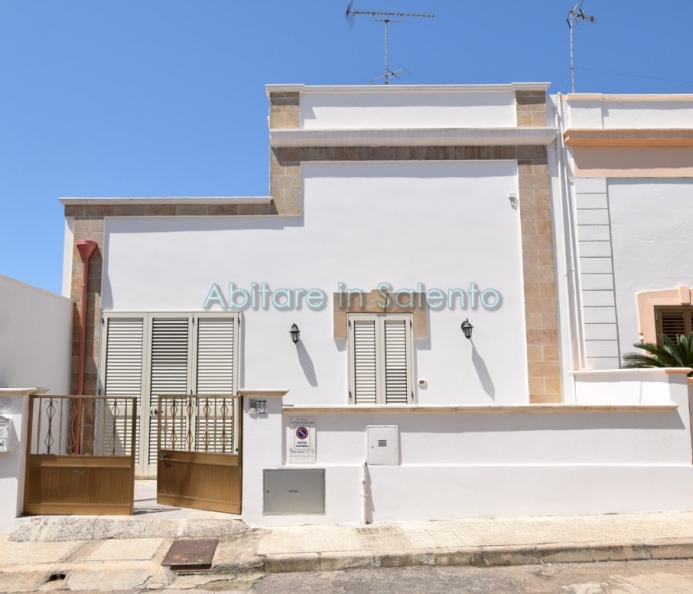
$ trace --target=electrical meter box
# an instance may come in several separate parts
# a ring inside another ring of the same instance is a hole
[[[368,465],[399,465],[398,426],[367,426],[367,461]]]
[[[264,503],[264,515],[319,514],[325,514],[325,469],[263,469]]]
[[[12,421],[6,417],[0,416],[0,453],[10,452],[11,425]]]

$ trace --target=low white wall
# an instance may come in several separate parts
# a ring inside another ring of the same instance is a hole
[[[52,393],[67,394],[70,387],[72,324],[72,305],[71,300],[0,275],[0,387],[13,388],[31,386],[47,387]]]
[[[687,369],[647,369],[584,370],[573,372],[575,383],[576,402],[580,404],[665,404],[670,402],[670,375],[686,375]]]
[[[625,513],[693,510],[693,476],[687,382],[684,374],[664,374],[667,402],[613,406],[549,405],[463,407],[432,412],[433,407],[371,412],[351,411],[321,412],[296,406],[281,413],[281,402],[274,398],[266,418],[244,418],[244,484],[243,519],[252,526],[273,525],[360,523],[363,517],[362,490],[363,463],[366,458],[366,426],[371,425],[398,425],[401,465],[368,467],[366,516],[376,522],[529,515]],[[326,468],[326,515],[262,516],[262,469],[287,468],[284,441],[289,414],[316,418],[316,468]]]

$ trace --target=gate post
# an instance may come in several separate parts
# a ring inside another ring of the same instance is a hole
[[[15,527],[15,519],[23,513],[26,464],[26,459],[28,450],[29,396],[43,394],[48,392],[48,388],[1,388],[0,393],[0,421],[6,429],[7,437],[0,437],[0,533],[13,531]]]
[[[243,397],[242,462],[242,519],[250,526],[262,525],[263,512],[263,469],[281,468],[283,463],[283,446],[285,439],[283,431],[283,398],[289,390],[241,389],[237,392]],[[266,402],[266,410],[251,407],[251,403]]]

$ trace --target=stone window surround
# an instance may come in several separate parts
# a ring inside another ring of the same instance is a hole
[[[657,339],[655,313],[655,308],[662,306],[690,306],[692,303],[692,289],[685,285],[682,285],[675,288],[669,289],[640,292],[636,294],[638,314],[639,335],[641,341],[656,343]]]
[[[403,306],[398,305],[394,293],[387,293],[389,298],[387,306],[383,309],[377,302],[383,303],[384,296],[376,289],[362,293],[363,307],[358,293],[333,293],[333,339],[346,340],[348,336],[347,327],[347,314],[380,314],[397,313],[412,314],[413,331],[412,333],[414,340],[422,340],[428,338],[428,318],[427,313],[428,309],[425,293],[413,293],[413,302]]]

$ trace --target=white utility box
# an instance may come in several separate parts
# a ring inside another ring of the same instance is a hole
[[[0,453],[5,453],[11,451],[10,443],[11,435],[11,427],[12,421],[8,418],[0,415]]]
[[[379,465],[399,465],[398,426],[391,426],[380,425],[378,426],[367,426],[367,463],[372,466]]]

